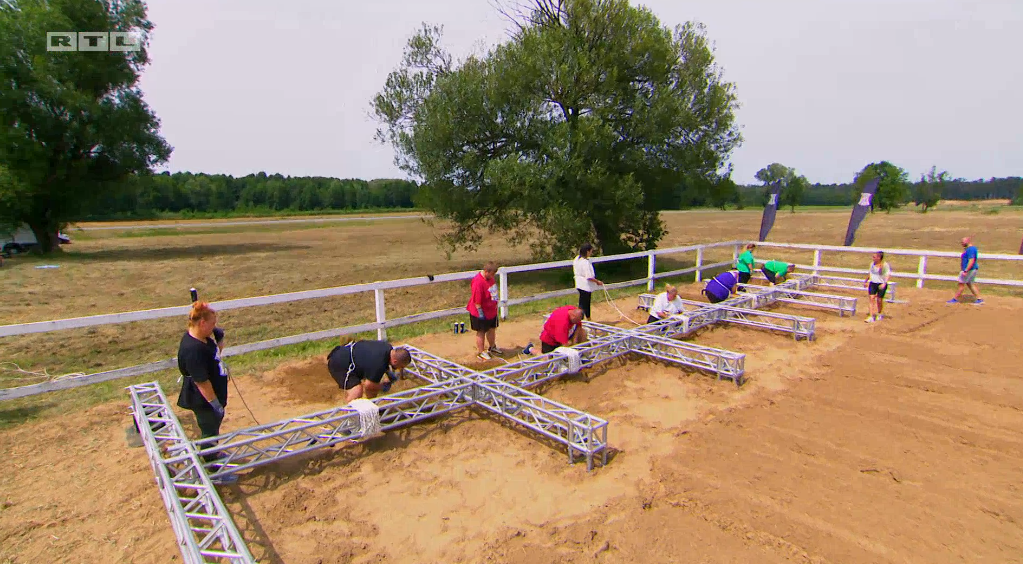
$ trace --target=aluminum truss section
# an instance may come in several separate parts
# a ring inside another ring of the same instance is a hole
[[[300,454],[361,438],[359,413],[353,407],[342,406],[304,416],[240,430],[194,442],[201,455],[219,454],[220,458],[205,465],[211,476],[217,477],[268,464]],[[472,405],[475,382],[467,378],[458,378],[373,399],[379,408],[381,430],[386,431],[442,415]]]
[[[841,289],[856,291],[864,291],[865,287],[862,279],[846,277],[818,275],[819,281],[816,285],[821,287]],[[885,296],[885,301],[891,303],[896,303],[896,293],[898,282],[890,281],[888,284]]]
[[[523,370],[504,370],[503,375],[512,378],[511,382],[495,378],[491,371],[481,373],[413,347],[406,347],[411,353],[417,375],[422,378],[424,371],[430,376],[471,378],[475,383],[472,393],[474,405],[509,419],[567,447],[569,462],[573,462],[577,454],[586,458],[588,471],[593,469],[593,456],[603,453],[602,460],[606,465],[607,421],[525,390],[569,372],[568,360],[559,354],[550,352],[542,365],[531,363],[532,359],[521,362]],[[574,347],[580,349],[584,367],[622,355],[621,337]]]
[[[169,516],[184,563],[195,564],[211,562],[226,563],[254,563],[255,561],[201,463],[196,450],[190,442],[158,383],[150,382],[129,387],[133,415],[144,446],[155,473],[156,481]]]
[[[594,456],[602,453],[602,465],[607,463],[607,421],[523,389],[511,383],[483,375],[479,381],[477,406],[511,420],[568,447],[569,462],[573,463],[577,453],[587,460],[587,470],[592,470]]]
[[[744,373],[744,354],[675,340],[648,334],[636,329],[625,329],[584,320],[583,325],[588,331],[618,332],[619,334],[630,338],[630,352],[713,373],[720,379],[727,378],[740,383]]]
[[[856,311],[857,298],[853,297],[827,294],[780,288],[776,286],[770,289],[775,294],[773,301],[820,308],[838,312],[840,316],[848,315],[855,315]],[[748,285],[738,285],[744,289],[752,287]]]
[[[437,356],[412,346],[403,346],[408,350],[412,359],[410,363],[404,370],[405,374],[410,374],[429,383],[433,383],[463,378],[474,379],[479,376],[479,372],[459,364]]]
[[[744,366],[745,354],[739,353],[677,341],[672,339],[642,334],[637,332],[630,335],[632,350],[637,353],[661,360],[682,364],[707,371],[716,374],[718,380],[724,378],[733,380],[738,386],[744,382]]]
[[[483,375],[527,389],[554,379],[569,372],[569,362],[566,357],[556,352],[552,352],[484,371]],[[630,350],[630,343],[625,334],[609,334],[603,337],[570,347],[580,352],[580,368],[584,369],[609,360],[628,354]]]
[[[716,309],[724,312],[721,321],[733,324],[790,333],[797,341],[801,339],[815,340],[815,318],[770,312],[747,308],[739,308],[723,306],[716,306]],[[651,307],[654,295],[648,294],[641,294],[638,308],[647,310]],[[699,307],[706,304],[691,300],[681,300],[683,305]]]

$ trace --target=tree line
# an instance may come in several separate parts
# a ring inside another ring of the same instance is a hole
[[[212,175],[181,172],[172,174],[166,173],[131,175],[103,192],[93,200],[82,219],[133,218],[153,217],[160,212],[195,212],[202,213],[280,211],[353,210],[388,208],[413,208],[418,186],[414,181],[398,179],[343,179],[323,177],[287,177],[280,174],[268,175],[264,172],[236,178],[229,175]]]
[[[779,207],[793,208],[798,205],[819,206],[852,206],[859,200],[861,190],[868,180],[880,175],[881,181],[874,199],[875,207],[887,211],[909,204],[916,206],[923,212],[933,208],[942,200],[971,200],[1008,199],[1017,205],[1023,204],[1023,177],[1013,177],[981,179],[971,181],[961,178],[952,179],[949,173],[933,167],[917,181],[911,182],[905,170],[887,161],[869,164],[856,174],[852,182],[839,184],[810,183],[793,169],[775,162],[759,171],[756,176],[763,184],[738,186],[737,206],[754,205],[763,207],[768,200],[769,186],[780,182]]]

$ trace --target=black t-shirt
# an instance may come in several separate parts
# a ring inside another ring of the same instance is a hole
[[[226,375],[221,368],[219,350],[215,341],[210,337],[204,342],[193,337],[186,331],[180,342],[177,358],[179,369],[184,378],[178,400],[178,406],[188,409],[209,407],[209,403],[202,395],[195,383],[210,381],[215,394],[221,405],[226,407],[227,401],[228,380]]]
[[[350,357],[355,366],[353,372],[361,380],[365,379],[375,383],[380,383],[390,367],[390,354],[393,348],[391,344],[385,341],[373,340],[361,340],[354,343],[349,356],[349,346],[335,347],[329,356],[328,363],[333,363],[338,366],[346,364]]]

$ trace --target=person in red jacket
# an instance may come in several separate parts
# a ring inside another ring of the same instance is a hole
[[[566,305],[558,308],[553,311],[544,324],[540,337],[542,354],[546,354],[562,346],[569,346],[586,341],[586,332],[582,325],[584,313],[579,307],[572,305]]]
[[[501,355],[502,351],[496,345],[496,329],[499,325],[498,318],[498,287],[495,277],[498,268],[495,262],[491,261],[485,264],[483,269],[472,279],[470,298],[466,308],[470,315],[470,328],[476,332],[476,346],[479,360],[490,360],[493,354]],[[489,350],[484,350],[485,340],[489,342]]]

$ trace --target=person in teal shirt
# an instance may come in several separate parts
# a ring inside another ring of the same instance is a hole
[[[752,252],[756,247],[755,243],[748,243],[743,253],[739,255],[735,266],[738,271],[739,281],[740,284],[748,284],[751,278],[752,272],[755,265],[755,260]]]
[[[783,282],[787,276],[789,274],[795,270],[795,265],[779,261],[772,260],[766,262],[761,270],[767,278],[771,284],[779,284]]]

